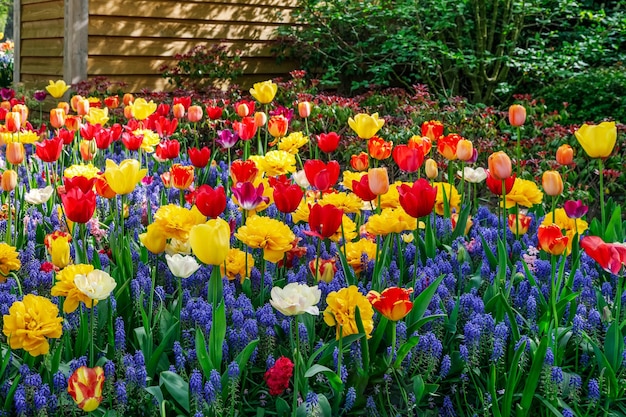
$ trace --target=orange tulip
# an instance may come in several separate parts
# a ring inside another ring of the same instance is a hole
[[[133,117],[133,110],[132,106],[128,106],[124,107],[124,117],[127,119],[132,119]]]
[[[430,158],[426,160],[425,165],[425,170],[426,174],[429,179],[435,179],[438,175],[438,168],[437,164],[435,160],[431,158]]]
[[[201,107],[197,105],[193,105],[188,108],[188,114],[187,116],[189,121],[193,123],[197,122],[201,120],[203,116],[203,112],[202,107]]]
[[[1,176],[0,185],[4,191],[9,192],[13,191],[16,188],[18,179],[17,172],[13,170],[5,170]]]
[[[20,164],[24,161],[25,153],[24,145],[19,142],[11,142],[6,145],[6,155],[5,155],[7,162],[16,165]]]
[[[311,112],[311,103],[306,101],[302,102],[298,102],[298,111],[301,118],[307,118],[310,116]]]
[[[459,141],[463,139],[459,134],[453,133],[439,139],[437,146],[437,150],[442,156],[448,160],[456,160],[457,158],[456,153]]]
[[[542,186],[546,194],[550,196],[556,196],[560,195],[563,191],[564,187],[563,182],[561,176],[558,171],[544,171],[542,178]]]
[[[563,235],[559,226],[555,224],[548,225],[540,225],[538,231],[538,241],[542,250],[553,255],[560,255],[567,250],[568,237]]]
[[[87,99],[79,99],[81,100],[77,100],[75,109],[77,114],[81,116],[85,116],[85,115],[89,114],[90,104],[89,100]]]
[[[115,96],[109,96],[104,99],[104,104],[105,102],[106,107],[113,109],[119,107],[120,103],[119,96],[117,95],[113,95]]]
[[[0,104],[0,108],[2,108],[8,111],[12,110],[11,109],[11,103],[8,101],[2,101]]]
[[[95,189],[97,194],[102,197],[108,199],[112,199],[117,195],[116,192],[112,190],[103,174],[96,176]]]
[[[180,164],[173,164],[170,170],[170,184],[175,188],[181,190],[185,190],[189,188],[193,182],[194,178],[194,166],[184,166]]]
[[[443,125],[440,121],[434,120],[430,120],[432,121],[427,121],[423,123],[421,127],[422,135],[428,138],[432,142],[436,142],[443,134],[444,129]]]
[[[69,103],[65,102],[60,102],[57,104],[57,108],[62,109],[63,109],[65,114],[68,115],[70,111],[70,107]]]
[[[368,178],[370,191],[377,196],[385,194],[389,191],[390,184],[388,175],[387,168],[371,168],[368,172]]]
[[[414,135],[409,139],[408,144],[408,148],[420,148],[425,156],[430,152],[432,147],[432,143],[430,139],[426,136],[422,136]]]
[[[512,172],[512,164],[510,158],[505,152],[499,151],[490,155],[488,159],[488,163],[489,171],[492,177],[497,180],[506,180],[511,176]]]
[[[28,107],[22,104],[16,104],[15,106],[14,104],[12,111],[15,112],[20,113],[21,117],[21,124],[25,124],[28,119],[29,112]]]
[[[257,128],[264,126],[267,122],[267,117],[266,113],[262,112],[256,112],[254,116],[254,118],[255,124]]]
[[[572,164],[573,160],[574,152],[572,147],[566,144],[562,144],[557,150],[556,155],[556,161],[561,165],[568,165]]]
[[[81,118],[78,116],[72,116],[66,115],[65,120],[65,127],[69,130],[73,131],[77,131],[80,130],[81,124]]]
[[[123,97],[123,102],[124,106],[128,106],[130,104],[134,101],[134,96],[130,93],[126,93]]]
[[[95,140],[88,141],[86,140],[82,140],[79,145],[79,149],[81,156],[84,161],[88,161],[92,160],[97,150],[97,146],[93,146],[92,147],[92,143],[95,145]]]
[[[387,158],[391,155],[393,147],[393,142],[389,141],[384,141],[381,137],[374,136],[369,139],[368,144],[368,152],[371,157],[378,160],[382,160]]]
[[[368,155],[364,152],[362,152],[358,155],[352,155],[351,157],[350,164],[353,169],[360,172],[368,169],[369,165]]]
[[[172,111],[175,118],[182,119],[185,115],[185,108],[183,104],[181,103],[177,103],[172,106]]]
[[[54,128],[58,129],[64,126],[65,124],[66,119],[64,110],[60,108],[55,108],[50,111],[50,123]]]
[[[277,115],[275,116],[271,116],[268,121],[268,131],[273,137],[278,138],[285,136],[288,129],[288,120],[285,116],[281,115]]]
[[[529,216],[520,213],[518,214],[508,214],[508,223],[509,229],[513,232],[511,233],[522,235],[526,234],[528,230],[531,223],[532,218]]]
[[[457,145],[456,155],[458,159],[465,162],[471,160],[473,156],[473,145],[471,141],[465,139],[461,139]]]
[[[515,104],[510,106],[509,111],[509,123],[513,126],[518,127],[524,125],[526,118],[526,109],[521,105]]]
[[[8,132],[16,132],[21,129],[22,121],[21,113],[17,112],[8,112],[5,117],[5,126]]]
[[[86,412],[91,412],[97,409],[102,401],[103,397],[102,395],[105,378],[104,371],[101,367],[90,368],[83,366],[75,371],[68,380],[68,392],[80,409]]]
[[[390,321],[397,321],[402,319],[412,310],[413,304],[409,299],[410,294],[414,291],[412,288],[405,289],[397,287],[392,287],[384,290],[382,293],[372,290],[367,294],[367,298],[375,309]]]

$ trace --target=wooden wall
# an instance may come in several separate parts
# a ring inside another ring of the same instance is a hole
[[[27,87],[32,86],[40,89],[42,85],[47,85],[49,79],[58,79],[63,77],[64,31],[64,0],[21,0],[19,12],[21,23],[19,30],[21,40],[19,48],[20,59],[19,68],[19,78]],[[16,43],[20,41],[15,39]]]

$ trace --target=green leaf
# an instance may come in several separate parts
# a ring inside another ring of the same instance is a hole
[[[411,334],[417,330],[418,321],[421,319],[437,289],[443,280],[445,275],[441,275],[434,281],[415,298],[413,302],[413,307],[411,311],[407,316],[406,320],[407,328],[407,334]]]
[[[361,349],[363,357],[363,362],[364,370],[365,374],[369,373],[370,366],[369,345],[366,337],[361,338]],[[362,321],[359,307],[355,305],[355,319],[358,330],[360,334],[366,335]]]
[[[182,377],[175,373],[170,371],[163,371],[160,375],[160,385],[165,387],[167,391],[180,407],[181,406],[189,414],[190,401],[189,398],[189,385]]]
[[[165,336],[161,342],[157,347],[152,353],[151,356],[146,358],[147,362],[146,368],[149,376],[155,375],[159,361],[163,356],[162,356],[165,349],[170,347],[173,345],[174,339],[178,332],[178,326],[171,326],[168,330]]]
[[[425,389],[425,385],[423,379],[421,375],[416,375],[413,379],[413,391],[416,398],[416,402],[418,405],[423,397]]]
[[[402,362],[412,348],[416,346],[419,341],[419,336],[411,336],[406,342],[402,344],[398,350],[396,359],[394,363],[394,368],[399,368]]]
[[[250,342],[249,342],[247,346],[236,356],[235,360],[239,367],[239,374],[244,369],[246,369],[250,357],[254,351],[259,342],[259,339],[256,339]]]
[[[214,312],[213,317],[212,326],[209,337],[209,355],[211,359],[211,362],[218,371],[221,372],[223,349],[223,344],[226,333],[226,324],[225,307],[222,301]]]
[[[210,376],[211,370],[215,369],[211,361],[211,357],[209,355],[207,351],[207,347],[205,337],[201,329],[196,327],[195,342],[196,356],[205,376]]]
[[[521,356],[526,348],[527,341],[523,341],[515,352],[512,360],[510,363],[509,371],[506,380],[506,388],[504,394],[502,411],[506,417],[510,416],[513,409],[512,404],[513,397],[515,393],[515,388],[520,380],[519,373],[520,368],[519,365]]]
[[[482,235],[480,235],[481,242],[482,244],[482,248],[487,258],[492,269],[493,269],[497,266],[498,262],[493,252],[486,241]]]
[[[617,373],[622,363],[622,356],[624,349],[623,339],[621,329],[618,320],[613,320],[613,321],[607,330],[604,345],[604,349],[607,360],[614,372]]]
[[[464,233],[469,215],[471,206],[468,203],[463,209],[458,217],[457,224],[451,236],[451,241],[453,241]]]
[[[317,364],[316,364],[311,367],[305,372],[305,378],[309,378],[314,376],[322,372],[327,378],[332,387],[335,392],[341,392],[343,388],[343,383],[338,375],[334,371],[327,367]]]
[[[532,402],[539,383],[548,345],[549,337],[543,337],[533,356],[531,368],[526,377],[525,386],[520,404],[520,409],[517,415],[520,417],[528,416],[531,409]]]
[[[279,417],[286,416],[290,414],[291,409],[289,405],[283,398],[277,396],[276,401],[276,410]]]

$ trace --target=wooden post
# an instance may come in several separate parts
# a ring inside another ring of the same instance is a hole
[[[13,83],[14,87],[16,88],[21,79],[21,0],[14,0],[13,11],[13,29],[14,51],[14,60]]]
[[[75,83],[87,79],[88,38],[89,6],[89,0],[65,0],[64,38],[63,77],[67,84]]]

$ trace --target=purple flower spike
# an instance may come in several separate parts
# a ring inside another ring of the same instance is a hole
[[[239,139],[238,135],[230,130],[226,129],[218,132],[218,137],[216,141],[222,148],[227,149],[231,148],[236,144]]]
[[[41,102],[45,100],[47,96],[47,92],[42,90],[38,90],[34,92],[33,96],[36,101]]]
[[[238,184],[232,188],[232,193],[236,198],[240,206],[245,210],[253,210],[261,204],[269,202],[269,197],[263,197],[264,187],[261,183],[257,189],[251,182],[243,182]]]
[[[580,199],[575,201],[571,200],[564,203],[564,209],[566,213],[569,218],[576,218],[576,219],[580,218],[586,214],[588,210],[588,206],[584,205]]]

